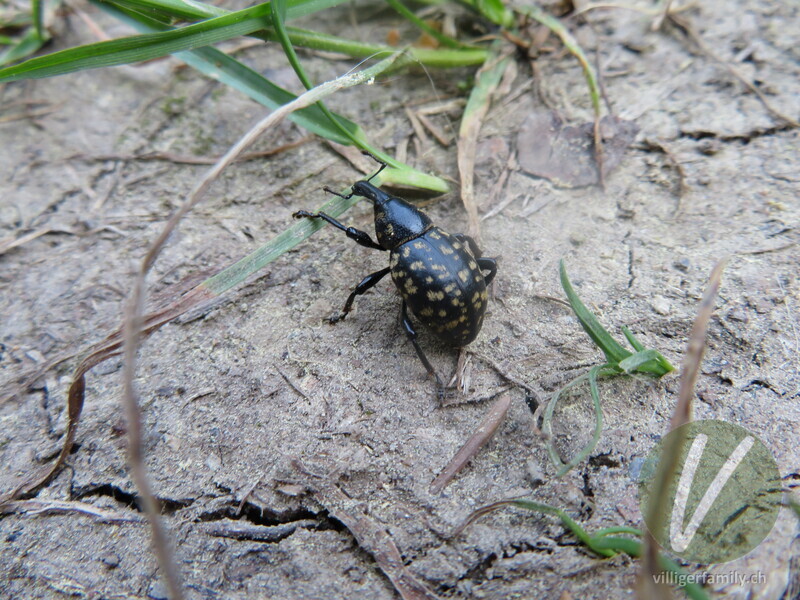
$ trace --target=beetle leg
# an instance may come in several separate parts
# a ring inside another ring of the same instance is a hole
[[[478,258],[477,262],[479,266],[482,271],[490,271],[488,275],[484,275],[484,279],[486,286],[490,285],[494,278],[496,274],[497,268],[497,264],[496,259],[492,258]]]
[[[372,240],[368,233],[352,227],[347,227],[332,217],[324,213],[312,213],[302,210],[294,213],[293,218],[320,218],[337,228],[346,233],[347,237],[357,242],[358,244],[372,249],[387,250]]]
[[[459,241],[468,245],[473,256],[477,259],[482,258],[482,252],[475,241],[472,237],[465,234],[455,234],[452,236]]]
[[[329,320],[332,325],[343,319],[351,310],[356,296],[361,295],[373,287],[385,276],[391,271],[390,267],[386,268],[368,275],[358,284],[349,296],[340,315]]]
[[[403,300],[401,311],[402,325],[419,358],[430,375],[435,378],[437,385],[437,390],[440,401],[444,398],[445,389],[441,380],[423,352],[416,339],[417,335],[413,325],[408,314],[406,302]]]

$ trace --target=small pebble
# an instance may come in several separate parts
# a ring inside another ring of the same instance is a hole
[[[651,302],[651,306],[656,313],[663,316],[666,316],[670,314],[671,308],[670,302],[664,297],[659,295],[654,297]]]

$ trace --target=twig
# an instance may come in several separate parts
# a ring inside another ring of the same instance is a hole
[[[60,514],[82,514],[96,519],[102,522],[143,522],[142,518],[138,513],[132,512],[127,514],[105,510],[86,503],[75,501],[65,501],[32,499],[9,502],[0,508],[0,514],[22,513],[32,516],[51,513]]]
[[[464,467],[492,437],[505,418],[511,402],[511,394],[505,393],[492,405],[473,434],[459,450],[440,474],[435,478],[430,487],[430,493],[439,494],[444,488]]]
[[[312,402],[311,398],[290,378],[279,368],[277,366],[273,366],[276,370],[292,389],[302,397],[309,402]]]

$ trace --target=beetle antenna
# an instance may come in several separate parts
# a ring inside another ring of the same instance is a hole
[[[376,157],[371,153],[365,150],[362,150],[362,154],[368,156],[381,165],[379,169],[372,175],[367,179],[365,181],[369,182],[383,171],[387,166],[387,164]]]
[[[333,190],[327,186],[324,186],[322,190],[326,192],[344,199],[348,200],[352,198],[354,194],[352,192],[348,195],[344,195],[340,193]]]

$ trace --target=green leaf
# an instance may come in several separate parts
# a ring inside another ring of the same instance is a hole
[[[50,39],[49,36],[40,37],[34,27],[30,27],[22,38],[17,41],[10,40],[12,45],[0,54],[0,65],[6,65],[17,61],[36,52]],[[1,74],[3,69],[0,69]]]
[[[465,5],[478,13],[485,18],[496,24],[510,29],[514,23],[514,15],[512,11],[506,8],[501,0],[460,0],[461,4]]]
[[[645,350],[644,345],[636,338],[627,326],[623,326],[622,329],[623,333],[628,341],[634,349],[638,352]]]
[[[138,12],[156,14],[193,21],[212,18],[230,14],[228,10],[212,5],[193,0],[189,1],[179,0],[105,0],[110,3],[124,6]],[[290,20],[306,16],[344,3],[347,0],[287,0],[286,19]]]
[[[615,341],[607,331],[581,301],[575,292],[569,280],[563,260],[560,260],[560,279],[568,300],[580,323],[583,328],[593,341],[604,353],[608,363],[617,364],[632,354]]]
[[[643,365],[649,362],[653,362],[661,355],[655,350],[650,349],[640,351],[619,362],[618,367],[627,373],[631,373],[639,369]]]
[[[23,79],[48,77],[87,69],[113,66],[148,60],[179,52],[198,48],[263,29],[270,18],[270,5],[267,3],[173,30],[128,37],[76,47],[29,60],[19,65],[0,69],[0,81],[12,81]]]

